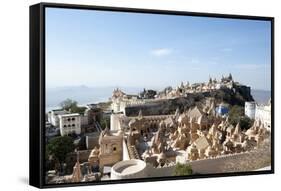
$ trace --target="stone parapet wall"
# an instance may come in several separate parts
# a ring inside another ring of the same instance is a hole
[[[186,164],[190,164],[194,173],[204,174],[219,173],[235,172],[250,171],[265,167],[270,166],[271,162],[271,157],[270,148],[264,148],[248,152],[240,153],[221,156],[215,158],[205,159],[188,162]],[[148,177],[155,177],[172,176],[175,168],[175,163],[173,165],[155,168],[148,165],[147,169],[147,173]]]
[[[264,153],[253,151],[252,152],[248,152],[230,155],[221,156],[216,158],[210,159],[199,160],[190,162],[187,164],[190,164],[192,168],[194,173],[204,174],[213,173],[221,173],[234,172],[249,171],[264,167],[269,165],[270,163],[270,152],[268,153]]]

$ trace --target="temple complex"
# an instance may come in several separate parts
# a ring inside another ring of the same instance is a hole
[[[243,156],[257,150],[262,147],[264,143],[270,141],[270,131],[259,117],[255,119],[249,128],[242,128],[240,121],[233,123],[228,114],[228,108],[231,107],[231,103],[227,103],[214,97],[204,97],[204,99],[195,102],[187,107],[177,108],[173,113],[152,115],[148,115],[140,108],[137,115],[126,115],[126,107],[133,105],[143,105],[150,104],[160,99],[172,99],[176,97],[185,96],[189,93],[204,92],[210,92],[222,88],[226,88],[235,91],[231,88],[240,83],[234,81],[231,74],[227,77],[222,77],[220,81],[210,78],[207,83],[187,84],[182,83],[177,88],[155,93],[151,91],[144,90],[140,99],[137,95],[127,95],[119,89],[114,89],[111,99],[112,103],[111,107],[110,122],[110,126],[99,132],[99,136],[91,138],[97,140],[92,142],[87,151],[81,153],[81,157],[72,163],[73,167],[71,178],[64,177],[64,181],[78,182],[81,181],[98,181],[108,179],[121,179],[150,177],[167,175],[172,176],[171,168],[174,169],[176,163],[192,164],[196,161],[220,161],[232,159],[233,156]],[[199,173],[207,171],[202,165],[197,172]]]

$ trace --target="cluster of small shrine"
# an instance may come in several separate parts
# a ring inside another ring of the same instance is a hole
[[[156,132],[153,132],[154,124],[144,116],[138,116],[138,118],[133,119],[129,126],[130,128],[128,135],[129,144],[134,146],[141,154],[143,160],[152,164],[155,166],[162,166],[170,162],[175,162],[178,155],[184,155],[186,159],[191,161],[195,160],[213,158],[218,156],[246,152],[258,147],[263,141],[265,139],[269,137],[270,133],[260,121],[255,121],[251,128],[247,130],[242,130],[239,122],[234,126],[230,123],[228,117],[225,118],[214,115],[212,103],[210,108],[201,109],[197,106],[187,111],[180,114],[177,110],[174,116],[168,116],[160,121],[159,118]],[[140,138],[143,134],[144,138]],[[142,146],[146,143],[146,147]]]

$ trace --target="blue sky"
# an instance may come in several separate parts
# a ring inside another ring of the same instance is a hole
[[[46,15],[46,87],[71,86],[77,86],[81,85],[92,86],[136,87],[159,88],[178,85],[181,81],[198,82],[208,81],[209,76],[219,78],[223,75],[227,75],[231,72],[235,80],[256,89],[270,90],[271,67],[270,30],[270,22],[249,20],[178,16],[113,12],[67,9],[47,8]]]

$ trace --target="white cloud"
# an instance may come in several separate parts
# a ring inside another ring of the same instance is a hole
[[[151,51],[151,54],[155,56],[161,57],[162,56],[170,55],[172,53],[172,49],[164,48],[158,48],[160,49],[155,49]]]

